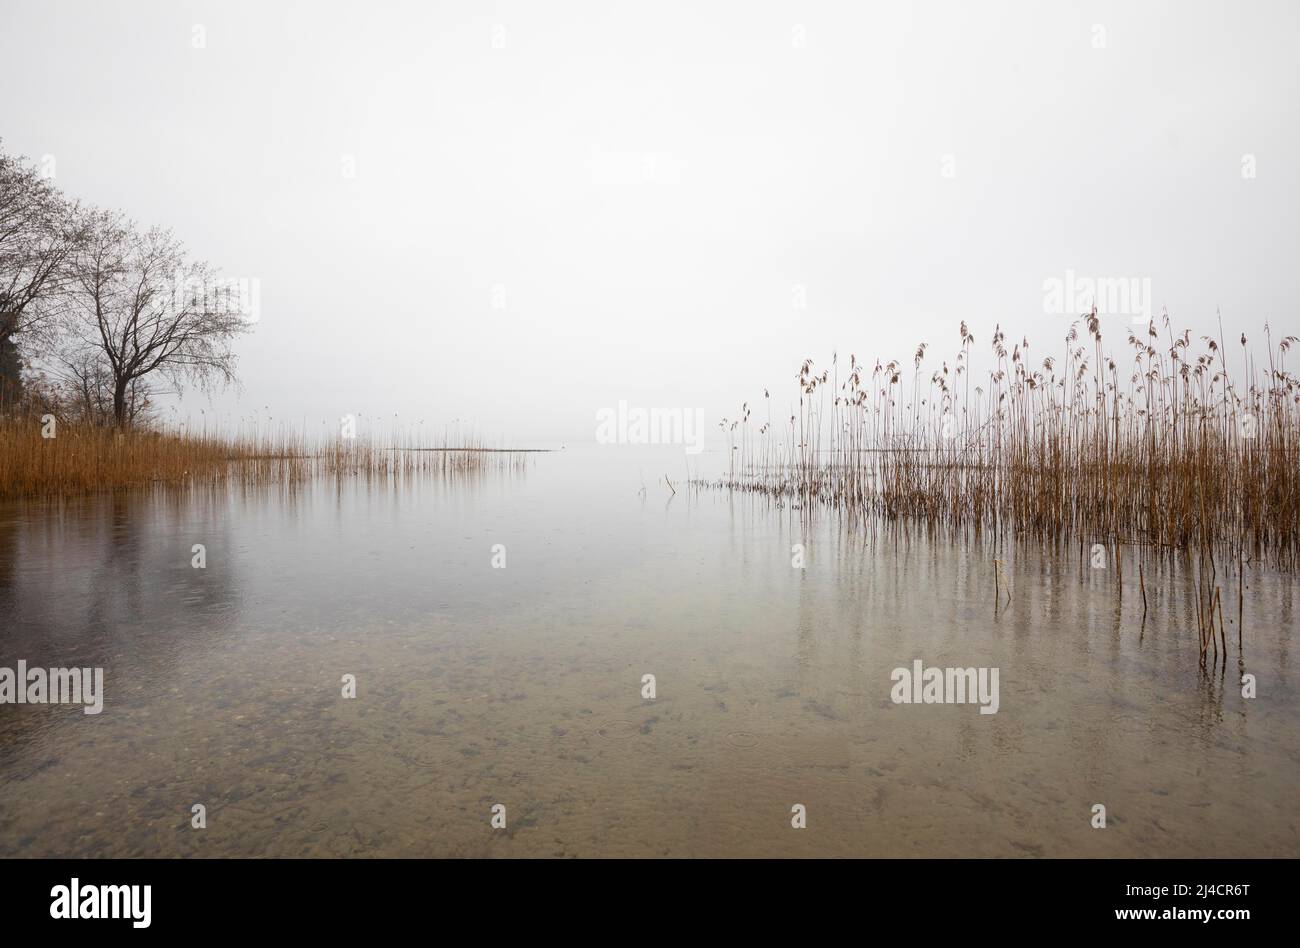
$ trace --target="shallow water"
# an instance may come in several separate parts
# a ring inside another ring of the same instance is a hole
[[[1149,567],[1146,622],[1130,553],[1120,598],[1116,572],[1064,551],[868,528],[719,491],[687,491],[681,449],[602,447],[535,455],[524,473],[390,485],[357,481],[282,488],[139,492],[64,503],[0,505],[0,666],[103,666],[106,698],[97,717],[70,706],[0,704],[0,856],[1300,856],[1300,712],[1296,705],[1294,576],[1248,570],[1241,666],[1236,647],[1236,589],[1224,589],[1230,659],[1208,676],[1199,667],[1192,581],[1175,561]],[[985,716],[974,704],[895,705],[890,672],[919,659],[928,665],[999,668],[999,711]],[[1002,557],[1011,599],[995,606],[993,558]],[[1258,697],[1241,697],[1242,670],[1258,677]],[[792,805],[806,806],[807,829],[791,828]],[[207,569],[191,568],[194,543],[206,545]],[[493,804],[506,805],[506,829],[490,827]],[[192,805],[207,807],[207,828],[191,828]],[[1090,826],[1095,803],[1107,806],[1107,828]],[[357,698],[342,697],[342,675],[356,675]],[[806,546],[805,569],[792,568],[792,543]],[[656,698],[641,697],[644,674],[656,676]],[[492,568],[493,544],[505,545],[506,568]],[[706,475],[717,456],[692,459]]]

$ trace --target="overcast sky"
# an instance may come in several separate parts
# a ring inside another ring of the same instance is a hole
[[[921,339],[936,357],[954,352],[962,318],[985,347],[995,323],[1034,342],[1036,358],[1059,350],[1069,319],[1045,305],[1045,281],[1085,277],[1148,280],[1155,314],[1167,306],[1177,325],[1208,333],[1220,308],[1227,333],[1299,330],[1300,212],[1300,5],[1292,2],[950,3],[755,2],[236,2],[0,0],[0,133],[6,149],[50,164],[66,193],[175,228],[194,252],[232,277],[259,281],[260,322],[239,344],[241,387],[208,400],[188,395],[181,412],[247,416],[255,410],[312,424],[350,411],[432,423],[465,418],[491,441],[591,440],[600,407],[702,408],[711,421],[770,389],[784,399],[803,357],[909,358]],[[1115,314],[1109,339],[1118,346],[1131,318]]]

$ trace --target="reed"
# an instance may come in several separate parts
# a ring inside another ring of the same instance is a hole
[[[295,482],[318,476],[396,479],[435,475],[448,476],[471,475],[491,470],[521,471],[530,453],[487,447],[476,437],[455,432],[428,435],[420,429],[383,428],[353,437],[309,437],[300,430],[282,426],[268,430],[255,423],[229,435],[193,430],[182,425],[145,429],[120,430],[91,425],[56,425],[53,437],[43,437],[41,421],[21,417],[0,419],[0,498],[66,495],[163,483],[178,484],[235,481],[247,483]]]
[[[797,398],[784,425],[767,421],[751,430],[748,403],[737,421],[722,424],[729,451],[728,474],[710,486],[760,492],[802,506],[821,504],[861,514],[1050,538],[1099,538],[1114,545],[1137,543],[1140,558],[1151,550],[1227,549],[1237,559],[1248,553],[1295,569],[1300,551],[1300,383],[1284,364],[1295,335],[1275,343],[1266,328],[1265,358],[1255,359],[1242,335],[1240,354],[1229,357],[1222,339],[1203,338],[1195,349],[1190,332],[1174,333],[1167,315],[1128,337],[1123,355],[1103,351],[1101,323],[1095,310],[1070,326],[1064,356],[1031,364],[1029,339],[1010,347],[999,327],[993,334],[987,369],[976,382],[971,366],[974,337],[962,322],[959,349],[937,369],[926,370],[927,343],[917,347],[910,374],[897,359],[867,367],[852,355],[842,382],[837,357],[819,374],[807,359],[797,374]]]

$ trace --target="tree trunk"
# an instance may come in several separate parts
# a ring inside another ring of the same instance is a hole
[[[0,328],[0,413],[18,403],[22,395],[21,359],[10,334]]]
[[[128,422],[127,411],[127,379],[120,379],[115,382],[114,391],[114,417],[115,425],[120,429],[126,428]]]

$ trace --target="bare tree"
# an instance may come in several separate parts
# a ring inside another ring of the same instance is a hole
[[[16,340],[20,335],[30,334],[57,314],[56,299],[66,286],[69,275],[67,265],[80,237],[78,212],[31,164],[0,152],[0,397],[15,395],[19,380]]]
[[[115,424],[114,381],[106,359],[101,352],[83,347],[75,350],[60,348],[46,361],[52,363],[50,374],[41,377],[44,382],[45,408],[64,421],[102,426]],[[126,424],[134,424],[148,417],[153,407],[147,380],[137,379],[128,386],[126,397]]]
[[[65,343],[72,355],[63,364],[74,367],[89,398],[96,364],[86,359],[90,351],[101,355],[110,385],[113,423],[122,428],[130,423],[134,407],[147,401],[153,379],[164,378],[179,389],[186,382],[202,386],[232,382],[235,359],[231,346],[234,337],[249,327],[243,311],[215,289],[214,274],[206,264],[189,261],[183,244],[168,230],[156,228],[141,232],[123,215],[100,210],[86,217],[83,237],[73,258],[73,279],[67,314],[68,338]]]

